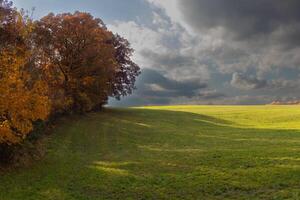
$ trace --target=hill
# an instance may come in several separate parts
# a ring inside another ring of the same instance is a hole
[[[300,196],[300,146],[300,106],[165,106],[163,107],[154,107],[119,109],[107,109],[103,112],[74,117],[68,120],[62,120],[45,144],[47,153],[44,159],[25,169],[14,170],[0,175],[0,200],[59,199],[80,199],[84,200],[107,199],[279,199],[296,198]]]

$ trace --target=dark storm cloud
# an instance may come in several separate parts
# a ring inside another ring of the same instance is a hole
[[[241,91],[246,89],[250,96],[257,94],[264,94],[263,98],[268,102],[271,98],[280,98],[284,96],[290,96],[299,97],[299,92],[300,83],[296,78],[294,81],[291,75],[284,77],[282,76],[276,77],[273,70],[280,69],[283,71],[300,68],[299,56],[300,50],[300,0],[295,0],[210,0],[179,0],[179,8],[184,18],[184,21],[199,34],[205,34],[218,33],[223,42],[218,48],[213,48],[213,51],[207,51],[211,59],[218,67],[220,73],[233,73],[232,79],[229,84],[235,88],[242,89],[236,92],[238,96]],[[248,98],[250,102],[252,98]]]
[[[226,97],[226,95],[222,93],[215,91],[208,91],[204,92],[201,92],[199,95],[199,100],[213,100],[220,99]]]
[[[233,86],[240,89],[247,89],[245,90],[254,89],[261,89],[267,87],[268,85],[266,80],[260,80],[255,77],[251,76],[247,76],[243,74],[239,73],[234,73],[232,77],[231,84]]]
[[[196,83],[196,88],[199,81],[205,81],[209,79],[210,73],[206,64],[204,60],[200,60],[198,56],[192,55],[192,52],[188,53],[181,51],[184,48],[173,49],[175,48],[166,48],[162,52],[158,52],[148,49],[143,49],[140,53],[141,56],[150,63],[151,68],[160,70],[166,72],[164,76],[169,77],[172,79],[181,80],[178,82],[185,82]],[[185,44],[180,44],[183,46]]]
[[[176,100],[180,99],[184,99],[186,101],[193,99],[193,98],[210,99],[223,97],[224,95],[214,91],[201,91],[207,89],[207,85],[198,81],[191,80],[187,81],[178,81],[168,78],[158,71],[151,69],[143,69],[141,74],[138,78],[136,85],[137,88],[134,92],[132,96],[126,97],[121,101],[111,100],[109,105],[118,106],[130,106],[153,105],[163,105],[175,103],[182,103],[181,101],[177,102]]]
[[[186,66],[190,66],[194,64],[194,58],[190,56],[184,56],[174,52],[170,51],[167,53],[162,54],[156,53],[150,50],[146,49],[145,49],[141,51],[141,55],[152,61],[154,64],[158,64],[166,68],[166,69],[170,68],[174,68]]]
[[[299,95],[300,87],[299,89],[300,81],[297,79],[289,79],[291,80],[279,79],[269,80],[259,79],[254,76],[248,76],[244,74],[238,73],[234,73],[232,77],[232,79],[230,83],[231,85],[232,86],[241,90],[245,90],[249,94],[251,93],[252,95],[256,93],[262,95],[266,98],[269,94],[269,98],[272,97],[277,100],[280,99],[284,98],[295,99],[299,99]]]
[[[300,0],[182,0],[180,4],[180,8],[187,22],[193,27],[201,31],[212,28],[222,27],[233,33],[240,39],[248,39],[256,36],[267,35],[284,26],[299,26],[300,14],[299,10],[300,6]],[[299,42],[299,34],[296,38]]]
[[[146,97],[170,97],[168,98],[177,97],[190,97],[196,96],[199,94],[199,90],[207,87],[206,84],[198,82],[193,80],[187,81],[178,81],[167,78],[157,71],[150,69],[143,69],[141,74],[137,83],[137,89],[136,94]]]

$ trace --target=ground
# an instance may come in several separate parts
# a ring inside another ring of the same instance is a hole
[[[28,167],[15,170],[1,174],[0,179],[0,200],[52,200],[75,199],[83,200],[112,199],[240,199],[300,199],[300,106],[166,106],[164,107],[154,107],[119,109],[110,108],[100,113],[94,113],[66,120],[61,120],[45,144],[47,152],[44,158]]]

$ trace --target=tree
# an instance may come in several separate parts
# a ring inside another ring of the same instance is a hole
[[[39,119],[46,120],[49,113],[49,103],[48,98],[45,93],[47,89],[46,85],[40,80],[35,80],[31,79],[31,75],[26,68],[31,56],[31,50],[27,43],[31,28],[29,21],[16,11],[11,8],[11,3],[4,1],[0,1],[0,28],[1,35],[0,40],[0,123],[0,143],[10,144],[20,143],[33,128],[33,122]]]
[[[119,99],[123,96],[125,96],[131,94],[135,88],[134,83],[135,85],[136,78],[141,72],[139,66],[131,60],[131,58],[133,51],[128,41],[117,34],[113,38],[113,44],[115,48],[115,57],[118,64],[113,84],[113,88],[111,96],[115,97],[115,98]]]
[[[69,109],[73,111],[82,112],[89,111],[95,107],[103,105],[106,101],[112,90],[111,82],[114,80],[115,72],[118,66],[115,56],[115,50],[112,42],[113,34],[107,30],[105,26],[101,20],[93,18],[89,13],[76,12],[73,14],[67,13],[58,15],[50,14],[36,22],[35,35],[35,42],[37,47],[41,53],[41,57],[46,58],[47,63],[42,62],[44,67],[47,67],[48,78],[51,86],[56,88],[52,91],[59,91],[63,93],[64,98],[67,98],[70,105]],[[52,85],[53,81],[58,84]],[[57,94],[52,94],[57,98]]]

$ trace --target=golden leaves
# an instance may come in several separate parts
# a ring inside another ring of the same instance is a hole
[[[50,110],[50,103],[45,91],[47,91],[47,84],[37,80],[30,89],[25,83],[28,81],[27,77],[29,76],[24,70],[24,66],[27,61],[27,52],[21,53],[14,50],[11,51],[7,50],[1,52],[0,57],[1,78],[0,83],[0,143],[14,144],[19,142],[26,137],[26,135],[32,131],[33,127],[32,123],[39,119],[46,120]]]

